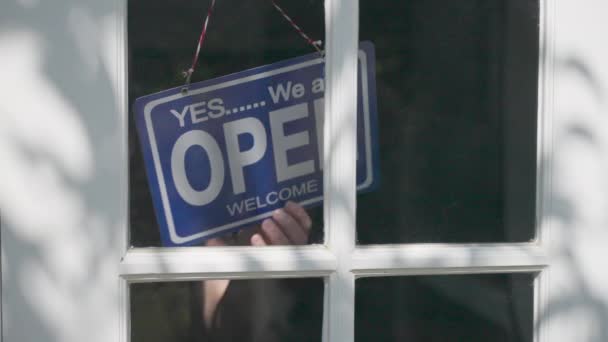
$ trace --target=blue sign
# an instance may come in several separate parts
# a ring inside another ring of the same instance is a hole
[[[140,138],[152,197],[164,246],[195,245],[206,239],[257,223],[272,215],[272,211],[283,206],[289,199],[308,208],[323,203],[323,165],[324,63],[318,54],[312,54],[206,81],[192,84],[187,94],[182,94],[179,87],[137,99],[134,108],[137,128]],[[357,132],[358,136],[357,159],[357,185],[359,191],[370,191],[378,182],[377,125],[375,86],[375,57],[372,43],[363,42],[359,54]]]

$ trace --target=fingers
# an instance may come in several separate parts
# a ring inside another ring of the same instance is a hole
[[[285,206],[285,210],[286,210],[298,221],[300,225],[304,230],[304,232],[308,235],[312,226],[312,221],[310,217],[304,208],[300,205],[292,201],[288,201]]]
[[[211,246],[215,247],[222,246],[226,246],[228,245],[224,239],[220,238],[213,238],[211,239],[210,239],[205,242],[205,246]]]
[[[308,243],[308,238],[312,224],[312,220],[303,207],[296,203],[292,202],[287,202],[284,208],[275,210],[271,218],[264,220],[258,230],[251,235],[249,239],[251,245],[256,246],[279,245],[302,245]]]
[[[278,209],[273,212],[273,219],[278,225],[293,245],[301,245],[307,243],[308,235],[304,229],[296,219],[285,209]]]
[[[255,233],[255,234],[251,236],[250,241],[252,246],[265,246],[267,245],[261,233]]]
[[[277,224],[273,219],[267,219],[262,222],[261,231],[265,240],[267,244],[274,245],[287,245],[291,244],[289,240],[281,228]]]

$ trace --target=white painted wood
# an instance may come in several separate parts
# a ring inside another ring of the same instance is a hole
[[[538,246],[533,244],[466,245],[430,244],[428,245],[398,245],[359,247],[353,254],[353,272],[359,276],[411,275],[430,274],[467,273],[526,271],[536,272],[545,268],[549,261],[543,252]]]
[[[547,298],[540,315],[540,323],[544,341],[586,341],[599,342],[608,340],[608,269],[605,264],[608,235],[608,142],[608,48],[606,42],[608,2],[601,0],[563,1],[550,1],[555,6],[554,29],[549,38],[555,41],[553,75],[554,91],[552,117],[552,142],[549,175],[551,179],[550,209],[545,211],[544,228],[548,232],[547,244],[550,261]]]
[[[125,278],[121,278],[118,282],[119,290],[119,299],[120,303],[119,314],[119,321],[118,342],[129,342],[131,334],[130,300],[129,283]]]
[[[543,248],[543,254],[548,266],[539,273],[535,280],[534,325],[534,341],[539,342],[549,341],[543,314],[548,306],[549,296],[551,267],[550,246],[552,206],[553,202],[552,174],[554,141],[553,132],[554,108],[554,78],[555,34],[555,13],[556,1],[546,0],[540,0],[540,24],[539,73],[538,80],[539,88],[538,97],[537,166],[537,215],[536,219],[537,225],[537,241]]]
[[[327,78],[325,141],[326,199],[325,205],[327,246],[266,248],[170,249],[127,250],[127,143],[126,0],[100,1],[19,1],[0,4],[0,67],[2,98],[0,105],[0,189],[2,266],[1,331],[3,342],[40,341],[75,342],[88,341],[129,341],[129,282],[178,281],[212,278],[258,278],[326,276],[324,335],[325,341],[352,341],[354,333],[354,283],[355,277],[401,275],[515,272],[537,272],[535,308],[535,341],[576,341],[603,342],[608,340],[608,270],[603,263],[608,237],[608,50],[606,42],[608,4],[604,0],[542,1],[540,73],[539,78],[538,189],[538,241],[528,244],[373,246],[355,248],[355,170],[356,66],[358,5],[356,1],[326,0],[327,44]]]
[[[354,341],[354,276],[351,270],[351,256],[355,247],[356,175],[356,135],[358,35],[358,1],[342,0],[327,0],[326,5],[326,28],[328,44],[326,66],[325,134],[324,159],[325,226],[327,245],[337,258],[337,269],[329,278],[325,313],[327,317],[324,337],[324,341]]]
[[[51,342],[116,341],[119,336],[118,266],[123,250],[123,240],[127,219],[127,161],[124,60],[124,51],[121,33],[122,1],[79,1],[58,0],[54,1],[1,1],[0,6],[0,92],[0,207],[2,211],[1,238],[2,262],[2,340],[6,342],[47,341]]]
[[[547,305],[549,296],[549,282],[550,268],[548,267],[541,272],[539,272],[534,282],[534,324],[533,337],[534,341],[539,342],[547,341],[547,332],[543,323],[542,316],[544,309]]]
[[[555,21],[555,1],[543,0],[540,3],[540,33],[538,90],[538,115],[537,142],[537,191],[536,196],[537,210],[537,239],[544,247],[548,243],[550,231],[547,226],[547,218],[551,211],[552,191],[552,165],[554,141],[553,136],[554,94],[554,77]]]
[[[149,248],[130,250],[126,255],[120,266],[121,275],[129,280],[144,279],[156,279],[165,281],[174,278],[191,278],[196,274],[195,278],[202,279],[206,277],[224,278],[229,277],[244,277],[255,278],[275,276],[279,274],[283,276],[311,275],[316,276],[326,276],[336,268],[336,257],[324,246],[306,246],[297,248],[285,247],[263,247],[185,248],[173,248],[169,249],[155,248]]]

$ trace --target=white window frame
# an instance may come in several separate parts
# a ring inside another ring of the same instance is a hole
[[[174,281],[188,281],[210,279],[321,277],[325,278],[325,296],[323,334],[323,341],[354,341],[355,280],[361,277],[411,275],[432,275],[529,272],[538,274],[535,280],[534,327],[534,341],[546,341],[546,335],[539,329],[538,316],[547,302],[550,227],[546,221],[551,183],[546,168],[552,163],[540,162],[552,158],[551,121],[553,85],[553,41],[548,38],[553,30],[553,1],[540,0],[540,51],[539,62],[536,226],[537,240],[528,243],[462,244],[412,244],[365,246],[356,246],[356,120],[358,32],[359,6],[356,0],[325,0],[326,42],[326,74],[324,171],[325,197],[324,204],[326,245],[272,247],[180,248],[128,248],[128,221],[123,224],[120,240],[125,252],[119,266],[121,295],[120,342],[130,341],[130,313],[129,284],[143,282]],[[118,67],[121,87],[122,115],[126,124],[130,107],[127,98],[127,0],[117,0],[119,7]],[[122,148],[124,165],[128,165],[127,125],[124,123]],[[129,203],[126,192],[121,203]],[[122,176],[128,180],[128,167]]]

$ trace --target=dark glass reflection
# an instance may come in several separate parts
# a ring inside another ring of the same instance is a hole
[[[381,341],[385,342],[396,341],[437,342],[441,341],[468,342],[533,342],[533,274],[486,274],[478,275],[423,276],[359,279],[356,283],[355,342]]]
[[[189,68],[210,1],[180,0],[171,1],[159,0],[128,0],[129,83],[129,104],[139,97],[185,84],[181,72]],[[192,78],[193,82],[205,80],[315,52],[296,32],[274,8],[271,1],[253,1],[223,0],[217,2],[210,22],[197,69]],[[133,247],[160,246],[161,242],[145,172],[144,163],[132,117],[129,122],[130,176],[129,180],[130,202],[130,240]],[[282,8],[314,39],[324,40],[324,6],[322,0],[284,0],[279,2]],[[308,211],[314,222],[310,243],[322,241],[322,219],[321,208]]]
[[[360,2],[360,39],[375,42],[377,58],[377,81],[379,134],[382,183],[378,191],[358,196],[358,239],[360,243],[474,242],[522,242],[534,239],[537,99],[539,40],[539,1],[521,0],[481,0],[459,1],[421,0],[403,1],[381,0]]]
[[[132,342],[165,342],[170,341],[191,342],[204,342],[255,341],[276,342],[283,341],[300,342],[321,341],[323,314],[323,279],[274,279],[272,280],[214,280],[205,282],[139,283],[130,285],[131,322],[130,333]],[[221,299],[216,295],[219,291]]]

